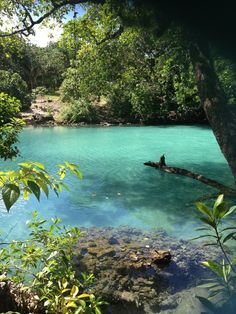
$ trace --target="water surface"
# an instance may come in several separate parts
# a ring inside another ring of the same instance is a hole
[[[194,234],[194,229],[197,225],[196,211],[193,204],[198,198],[215,192],[215,190],[201,183],[186,177],[164,173],[143,165],[146,160],[158,161],[161,154],[166,153],[167,164],[192,170],[220,181],[229,185],[233,185],[233,179],[227,164],[210,129],[202,126],[163,126],[159,127],[143,127],[75,128],[61,127],[47,128],[43,127],[35,128],[25,128],[20,137],[20,146],[21,156],[13,162],[1,162],[2,168],[12,167],[18,162],[25,160],[42,161],[50,172],[55,172],[55,165],[66,160],[73,163],[77,163],[84,176],[82,182],[70,176],[65,179],[70,185],[70,192],[63,192],[58,198],[52,194],[48,200],[43,197],[39,205],[33,197],[27,203],[21,199],[8,214],[2,204],[0,204],[0,228],[7,231],[10,237],[14,235],[23,235],[25,228],[25,221],[29,219],[32,210],[37,210],[45,217],[60,216],[66,225],[91,226],[114,226],[127,225],[143,229],[154,228],[158,229],[162,228],[179,238],[190,239]]]

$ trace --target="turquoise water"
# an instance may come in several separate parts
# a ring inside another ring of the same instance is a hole
[[[198,172],[229,185],[233,185],[233,177],[210,129],[202,126],[162,126],[160,127],[143,127],[75,128],[60,127],[48,128],[25,128],[20,137],[20,146],[21,156],[13,162],[1,163],[2,168],[11,167],[23,160],[30,160],[44,162],[50,172],[55,172],[55,165],[66,160],[70,162],[77,163],[84,176],[83,180],[79,181],[70,176],[65,180],[71,185],[70,192],[63,192],[58,198],[52,194],[48,200],[43,197],[39,205],[33,197],[27,202],[20,200],[8,214],[2,204],[0,204],[0,228],[8,233],[8,237],[15,236],[22,236],[25,231],[25,223],[30,217],[31,210],[37,210],[45,217],[60,216],[66,225],[91,226],[114,226],[127,225],[144,229],[151,228],[157,229],[162,228],[179,238],[190,239],[194,234],[194,228],[198,225],[193,203],[198,198],[215,192],[215,190],[189,178],[163,173],[153,168],[144,166],[143,162],[150,160],[158,161],[161,154],[166,153],[167,164],[184,168]]]

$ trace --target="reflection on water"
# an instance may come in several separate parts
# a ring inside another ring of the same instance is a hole
[[[42,198],[40,205],[32,198],[27,204],[21,199],[8,215],[1,204],[1,214],[0,229],[12,230],[11,234],[23,234],[25,221],[29,219],[31,210],[39,210],[44,217],[60,216],[65,224],[84,226],[114,226],[127,225],[143,229],[152,228],[157,229],[162,228],[180,238],[192,238],[197,222],[193,202],[201,196],[214,193],[215,190],[189,178],[163,173],[143,165],[143,162],[150,160],[156,161],[165,152],[168,164],[198,172],[229,185],[234,182],[226,162],[219,149],[211,130],[205,127],[190,126],[160,127],[121,127],[99,128],[68,128],[64,127],[46,128],[26,128],[22,134],[20,146],[21,156],[15,162],[2,163],[2,168],[13,167],[17,161],[28,160],[44,162],[50,171],[55,171],[53,166],[66,160],[79,164],[84,177],[81,182],[69,176],[66,180],[71,186],[70,192],[63,192],[59,198],[52,195],[48,200]]]

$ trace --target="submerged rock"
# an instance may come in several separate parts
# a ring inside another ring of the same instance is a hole
[[[171,310],[174,314],[173,308],[178,306],[179,299],[181,299],[181,293],[197,285],[201,279],[207,277],[207,270],[200,265],[200,261],[215,257],[216,255],[212,249],[206,252],[204,248],[201,244],[196,245],[191,242],[183,241],[179,241],[170,237],[163,231],[155,232],[147,232],[128,227],[114,228],[108,228],[101,229],[97,228],[82,229],[83,236],[80,241],[77,248],[76,268],[79,276],[82,272],[93,273],[96,279],[92,289],[95,294],[101,297],[109,302],[109,306],[105,308],[104,313],[123,314],[154,313]]]

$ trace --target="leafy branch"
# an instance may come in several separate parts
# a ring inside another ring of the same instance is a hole
[[[24,162],[18,164],[19,170],[1,171],[0,174],[0,187],[2,199],[8,212],[17,201],[22,194],[24,199],[28,200],[30,195],[33,194],[39,202],[42,193],[48,197],[50,189],[57,195],[64,189],[68,189],[68,187],[63,181],[67,173],[70,173],[81,179],[82,179],[82,175],[78,169],[77,165],[66,162],[63,164],[58,165],[58,169],[57,176],[50,175],[45,169],[44,165],[38,162]]]
[[[213,240],[204,244],[206,246],[213,245],[218,247],[222,254],[223,258],[221,262],[212,261],[210,260],[202,262],[202,265],[210,269],[216,276],[216,278],[205,280],[208,282],[198,286],[200,287],[208,289],[210,293],[208,298],[198,297],[199,300],[209,309],[217,313],[217,309],[214,305],[222,303],[229,308],[233,307],[232,301],[236,294],[236,272],[234,260],[230,249],[227,245],[228,241],[236,240],[236,227],[232,225],[225,225],[227,218],[234,213],[236,206],[230,207],[224,200],[224,195],[220,194],[216,200],[212,208],[210,208],[205,204],[200,202],[196,203],[196,207],[201,214],[200,220],[204,223],[204,227],[199,228],[196,230],[207,232],[195,238],[196,239],[209,238]],[[214,303],[210,302],[213,298]]]
[[[80,236],[80,231],[77,227],[71,228],[67,228],[61,225],[61,220],[57,218],[51,219],[50,225],[46,220],[38,218],[38,213],[33,211],[33,218],[27,225],[29,230],[30,238],[24,241],[12,241],[7,247],[1,244],[0,255],[1,262],[0,265],[0,281],[12,282],[17,285],[21,283],[21,289],[31,294],[33,299],[37,301],[39,307],[44,307],[45,313],[82,314],[101,314],[100,306],[105,303],[91,293],[89,288],[93,282],[94,278],[93,275],[82,274],[82,280],[77,279],[73,264],[74,252],[74,248],[77,243]]]

